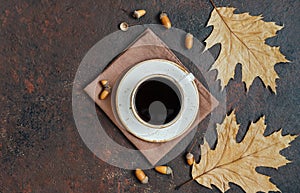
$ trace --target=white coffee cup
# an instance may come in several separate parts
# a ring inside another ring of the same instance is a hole
[[[176,63],[170,61],[158,59],[144,61],[135,65],[125,73],[114,88],[113,93],[114,100],[112,104],[116,118],[130,133],[143,140],[151,142],[164,142],[169,141],[183,134],[192,124],[195,120],[199,110],[199,95],[197,87],[194,81],[194,76]],[[177,104],[172,104],[171,101]]]

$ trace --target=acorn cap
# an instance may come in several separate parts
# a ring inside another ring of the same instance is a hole
[[[160,19],[161,19],[166,16],[168,15],[164,12],[163,11],[160,15]]]
[[[146,184],[147,184],[149,180],[148,176],[144,176],[146,177],[142,180],[141,179],[141,183]]]
[[[186,156],[186,159],[192,159],[194,157],[192,153],[189,152]]]
[[[128,23],[124,22],[122,22],[119,26],[119,28],[123,31],[127,31],[129,27]]]

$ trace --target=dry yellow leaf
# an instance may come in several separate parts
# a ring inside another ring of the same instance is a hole
[[[221,125],[217,125],[218,141],[215,150],[211,150],[207,142],[205,140],[203,145],[201,145],[201,159],[199,163],[193,165],[192,172],[193,179],[204,186],[211,188],[211,183],[224,192],[230,188],[228,183],[231,182],[237,184],[248,193],[261,191],[265,192],[272,191],[280,191],[277,187],[269,181],[270,177],[260,174],[255,171],[255,167],[262,166],[276,168],[285,165],[290,162],[283,156],[278,153],[282,150],[290,145],[288,144],[298,136],[285,135],[287,136],[282,136],[280,131],[274,133],[266,137],[263,134],[266,128],[264,121],[266,119],[263,117],[255,123],[251,123],[248,131],[243,140],[239,143],[236,142],[236,137],[239,127],[236,121],[235,113],[231,113],[231,115],[227,116]]]
[[[280,53],[279,47],[272,47],[265,44],[265,39],[275,36],[277,31],[283,28],[282,26],[278,26],[273,22],[264,22],[261,16],[252,16],[248,13],[236,14],[233,13],[236,8],[224,7],[216,7],[212,12],[207,26],[213,26],[213,30],[209,37],[205,40],[207,49],[218,43],[221,43],[221,50],[219,55],[212,67],[211,70],[216,69],[218,73],[217,79],[220,79],[222,89],[226,86],[231,78],[234,78],[234,69],[239,62],[242,66],[242,81],[244,81],[248,90],[255,78],[259,76],[267,88],[268,85],[276,94],[276,85],[275,80],[279,77],[274,69],[275,63],[285,62],[289,62],[281,52]]]

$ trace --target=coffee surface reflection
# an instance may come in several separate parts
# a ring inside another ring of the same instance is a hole
[[[175,84],[168,80],[164,79],[164,81],[156,80],[151,80],[151,79],[142,83],[138,88],[135,97],[135,108],[138,115],[142,120],[150,124],[155,125],[161,125],[166,124],[174,120],[179,113],[181,108],[181,102],[179,94],[179,90],[176,88]]]

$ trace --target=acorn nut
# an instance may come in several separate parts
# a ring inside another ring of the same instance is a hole
[[[169,19],[167,14],[163,12],[160,14],[160,19],[162,24],[163,24],[165,28],[170,29],[171,27],[171,23],[170,19]]]
[[[146,11],[144,10],[135,10],[133,13],[133,17],[137,19],[138,19],[146,14]]]
[[[168,166],[156,166],[155,169],[156,171],[162,174],[166,174],[167,175],[171,174],[172,178],[173,177],[173,173],[172,169]]]
[[[100,94],[100,100],[102,100],[106,99],[109,94],[110,94],[110,89],[109,91],[106,87]]]
[[[103,89],[102,90],[99,97],[101,101],[102,100],[103,100],[107,98],[107,97],[111,92],[111,87],[108,82],[107,80],[101,80],[100,83]]]
[[[144,184],[148,183],[148,176],[145,175],[144,171],[138,168],[135,170],[135,174],[139,181]]]
[[[108,85],[108,81],[106,80],[102,80],[101,79],[100,84],[105,87],[106,86]]]
[[[191,33],[187,33],[186,35],[185,42],[185,46],[188,50],[192,48],[193,46],[193,35]]]
[[[186,156],[186,158],[188,165],[191,165],[189,166],[193,165],[193,164],[195,160],[193,154],[189,152]]]

